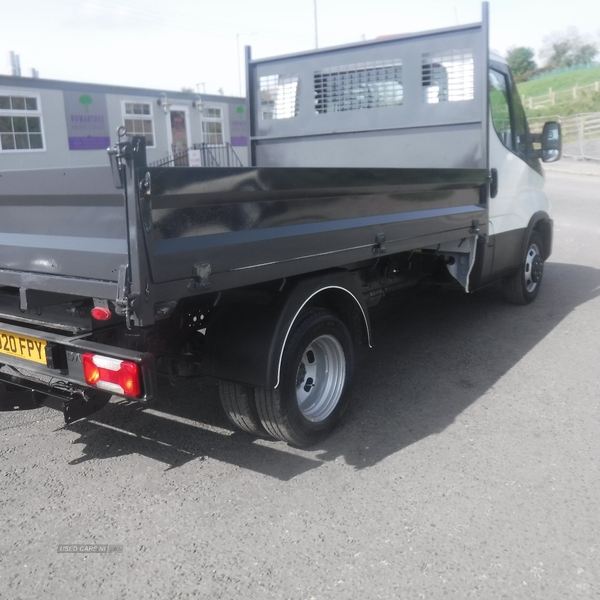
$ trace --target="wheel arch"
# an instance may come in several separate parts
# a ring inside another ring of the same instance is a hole
[[[215,313],[212,324],[207,328],[201,370],[205,375],[235,382],[268,388],[276,388],[279,384],[282,359],[286,343],[297,321],[308,308],[327,308],[336,314],[347,326],[355,343],[364,342],[371,346],[371,328],[367,309],[360,287],[351,274],[343,269],[296,279],[286,284],[284,288],[270,304],[259,304],[233,303],[224,306]]]
[[[371,335],[370,324],[366,308],[356,295],[346,287],[339,285],[329,285],[316,290],[303,302],[290,322],[284,337],[280,345],[277,369],[277,380],[274,388],[278,387],[280,382],[281,368],[285,347],[294,326],[305,311],[311,308],[327,308],[336,314],[346,324],[355,343],[367,343],[371,348]]]
[[[527,228],[523,243],[523,256],[526,251],[532,232],[536,231],[541,235],[543,244],[543,259],[547,260],[551,254],[552,250],[553,236],[553,221],[545,211],[537,211],[532,217]]]

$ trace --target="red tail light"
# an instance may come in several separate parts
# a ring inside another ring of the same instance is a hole
[[[135,397],[141,396],[140,372],[139,365],[133,362],[116,359],[90,353],[84,353],[82,357],[85,379],[88,384],[94,387],[115,393]]]
[[[105,307],[94,307],[91,311],[92,317],[97,320],[102,321],[110,320],[112,316],[110,309]]]

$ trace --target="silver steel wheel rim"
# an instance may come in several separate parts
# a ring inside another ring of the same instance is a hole
[[[344,351],[339,341],[334,336],[326,334],[316,338],[305,350],[301,358],[296,377],[296,397],[300,411],[305,418],[312,422],[321,422],[331,415],[338,403],[341,396],[346,378],[346,360]]]
[[[535,244],[531,244],[527,252],[524,271],[525,285],[527,291],[531,293],[535,290],[541,277],[541,273],[543,269],[543,264],[538,246]]]

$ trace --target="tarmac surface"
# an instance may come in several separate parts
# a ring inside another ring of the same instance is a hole
[[[600,378],[600,179],[570,170],[567,160],[548,169],[548,193],[554,206],[555,243],[538,300],[521,308],[505,303],[497,286],[469,295],[448,291],[410,293],[388,299],[372,312],[375,349],[361,352],[349,409],[340,427],[321,445],[306,451],[233,432],[221,411],[214,382],[190,379],[180,388],[165,388],[165,398],[147,408],[117,399],[92,418],[64,427],[61,414],[48,410],[0,414],[0,596],[3,600],[72,599],[361,599],[588,599],[600,597]]]
[[[555,163],[544,164],[544,170],[548,173],[566,173],[578,175],[595,176],[600,178],[600,160],[589,160],[579,159],[563,158]]]

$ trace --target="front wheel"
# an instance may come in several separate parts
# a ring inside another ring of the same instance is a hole
[[[291,334],[283,353],[279,386],[274,389],[256,389],[256,404],[263,427],[274,437],[300,447],[306,447],[319,442],[329,434],[341,417],[347,405],[348,399],[346,393],[354,366],[354,350],[351,336],[345,324],[333,312],[322,309],[314,309],[304,315]]]
[[[544,248],[542,239],[539,233],[534,231],[530,237],[525,255],[518,272],[503,281],[503,290],[506,300],[512,303],[522,305],[528,304],[534,301],[538,294],[542,281],[544,265]]]

